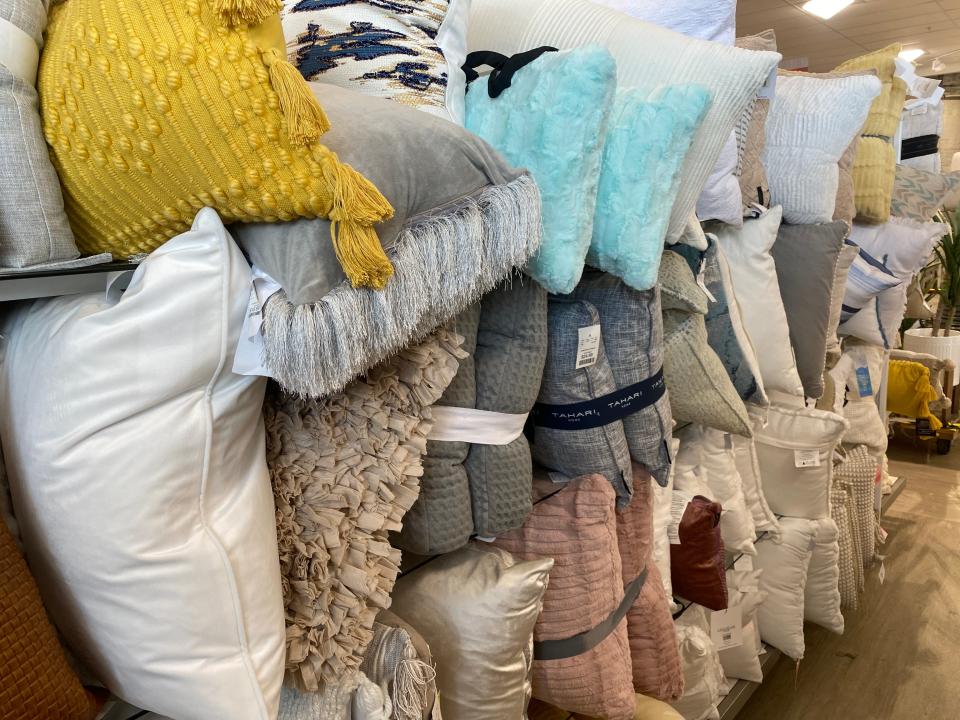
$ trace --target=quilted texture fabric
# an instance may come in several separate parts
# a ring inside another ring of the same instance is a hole
[[[641,293],[609,274],[587,269],[573,296],[592,304],[599,313],[602,343],[617,388],[625,388],[649,378],[664,366],[664,343],[659,291],[655,287]],[[671,458],[667,444],[673,424],[669,394],[665,393],[655,403],[625,417],[621,421],[631,456],[662,485],[667,482]]]
[[[388,533],[400,529],[404,515],[417,497],[427,434],[432,424],[429,406],[436,402],[457,372],[461,337],[442,330],[418,346],[414,346],[372,371],[341,394],[318,401],[304,401],[275,390],[263,407],[267,433],[266,451],[277,511],[277,530],[287,627],[287,681],[304,690],[315,691],[340,680],[346,671],[358,669],[372,634],[376,612],[390,604],[389,596],[399,570],[400,551],[390,547]]]
[[[856,611],[859,607],[860,579],[863,575],[863,566],[853,522],[854,513],[852,496],[847,488],[836,486],[831,491],[831,515],[838,529],[838,587],[841,599],[841,608]]]
[[[691,37],[715,41],[729,45],[733,43],[736,3],[731,0],[684,0],[667,4],[654,0],[598,0],[598,3],[653,24],[679,32]]]
[[[712,610],[726,609],[727,605],[724,547],[720,529],[721,505],[701,496],[695,496],[688,504],[683,513],[679,526],[679,544],[670,544],[672,581],[675,592],[682,597]]]
[[[666,309],[663,313],[664,339],[664,376],[670,395],[670,403],[674,418],[681,423],[697,422],[736,434],[751,436],[752,432],[744,404],[720,360],[708,344],[704,314],[678,309]],[[665,251],[661,264],[667,270],[661,272],[661,291],[664,296],[696,298],[698,292],[705,310],[706,295],[699,289],[686,261],[677,253]]]
[[[601,321],[597,307],[585,301],[552,295],[549,299],[548,318],[549,331],[547,358],[538,398],[539,403],[563,405],[599,398],[616,390],[617,385],[602,341],[599,346],[596,363],[577,369],[579,329],[599,325]],[[632,495],[632,468],[629,447],[622,422],[617,420],[599,427],[580,430],[564,430],[541,427],[535,427],[532,449],[533,459],[546,468],[559,473],[569,479],[590,474],[604,475],[615,489],[620,507],[629,502]]]
[[[401,578],[394,589],[392,611],[419,630],[431,648],[436,664],[440,706],[443,717],[453,720],[489,720],[493,718],[522,718],[531,696],[532,649],[534,628],[540,614],[553,560],[520,561],[501,549],[478,544],[471,544],[452,553],[440,556]]]
[[[757,555],[754,561],[755,567],[763,572],[760,576],[760,590],[767,593],[767,598],[759,607],[757,617],[762,640],[775,647],[792,659],[799,660],[803,658],[805,648],[803,627],[804,615],[804,592],[818,525],[815,521],[784,516],[780,521],[782,534],[779,541],[764,538],[757,542]]]
[[[392,216],[392,207],[368,180],[336,158],[317,138],[328,128],[328,120],[293,67],[285,61],[278,15],[267,13],[263,21],[228,26],[213,4],[196,0],[167,7],[141,0],[123,0],[105,5],[69,2],[56,6],[51,13],[38,82],[45,136],[64,191],[66,209],[81,251],[109,251],[122,256],[151,251],[167,239],[187,229],[196,213],[205,206],[215,208],[225,222],[271,221],[320,216],[332,220],[337,229],[332,238],[349,277],[357,284],[381,287],[393,269],[378,247],[373,224]]]
[[[559,53],[547,52],[517,72],[510,87],[496,98],[489,98],[487,76],[472,82],[466,103],[466,127],[488,142],[511,163],[529,169],[540,189],[542,202],[543,240],[537,255],[527,265],[527,272],[551,292],[565,294],[571,292],[578,282],[591,240],[605,133],[616,88],[616,64],[608,51],[598,46]]]
[[[623,579],[625,587],[646,568],[648,575],[639,596],[627,615],[627,628],[633,672],[633,686],[636,692],[663,700],[677,699],[683,694],[683,673],[679,655],[676,632],[670,609],[671,598],[666,595],[659,568],[652,560],[653,540],[654,488],[642,467],[634,464],[635,492],[631,503],[616,513],[618,545],[622,565]]]
[[[807,581],[804,590],[804,618],[837,634],[842,634],[844,629],[844,620],[841,610],[841,597],[839,588],[840,562],[839,530],[834,520],[830,518],[818,520],[815,541],[808,569]]]
[[[547,293],[540,285],[526,277],[520,277],[488,294],[482,300],[476,341],[475,362],[476,409],[513,414],[528,413],[536,402],[547,354]],[[521,526],[531,508],[532,462],[529,441],[523,434],[507,445],[472,444],[464,464],[469,480],[474,532],[482,536],[494,536]]]
[[[882,84],[882,89],[872,103],[869,115],[863,127],[863,136],[881,136],[890,138],[895,134],[900,115],[900,111],[903,104],[906,86],[900,81],[903,86],[903,90],[899,97],[895,87],[896,59],[902,47],[898,42],[873,52],[847,60],[834,69],[839,72],[848,71],[874,70]]]
[[[857,532],[856,540],[860,551],[860,559],[865,570],[874,562],[876,539],[876,516],[874,512],[873,490],[877,472],[878,462],[866,446],[858,445],[848,451],[846,459],[837,466],[835,474],[836,484],[840,487],[849,488],[853,500],[854,526]]]
[[[720,226],[716,228],[718,242],[729,264],[735,296],[740,306],[746,330],[755,347],[764,387],[767,392],[775,391],[799,397],[803,396],[803,387],[798,374],[790,342],[788,326],[776,272],[776,266],[771,254],[781,222],[782,210],[778,205],[762,213],[759,217],[745,220],[741,229]]]
[[[466,28],[469,0],[416,0],[402,4],[372,2],[364,0],[331,3],[320,0],[284,0],[281,15],[289,59],[306,79],[355,88],[363,93],[382,97],[444,117],[458,123],[463,124],[465,77],[461,68],[466,56]]]
[[[945,199],[960,189],[960,172],[942,174],[929,172],[901,164],[897,165],[892,196],[891,214],[896,217],[906,218],[921,222],[932,220],[938,209],[942,207]]]
[[[554,559],[547,589],[543,599],[543,610],[534,629],[534,641],[563,640],[589,630],[604,621],[623,600],[624,590],[621,561],[618,549],[614,491],[604,476],[590,475],[572,481],[558,492],[536,505],[522,528],[497,538],[494,544],[521,560]],[[570,711],[613,720],[633,720],[634,709],[630,647],[628,643],[627,620],[623,619],[609,635],[593,648],[573,657],[545,660],[533,659],[533,693],[536,698]]]
[[[896,168],[894,147],[883,138],[863,136],[860,140],[852,172],[855,192],[856,220],[865,223],[882,223],[889,219]]]
[[[838,260],[847,232],[847,225],[840,220],[831,223],[807,225],[782,224],[771,253],[774,259],[781,296],[786,313],[794,355],[805,396],[809,398],[820,398],[823,393],[823,379],[828,337],[830,333],[831,295]]]
[[[0,172],[0,267],[20,267],[77,258],[79,254],[64,209],[60,186],[43,138],[34,73],[24,74],[0,64],[0,157],[4,158]],[[28,66],[35,71],[47,18],[44,0],[14,0],[5,3],[0,11],[0,19],[7,21],[33,42],[37,55]]]
[[[750,208],[754,202],[765,206],[769,201],[769,188],[766,173],[761,159],[765,144],[765,128],[771,100],[767,97],[758,97],[739,118],[735,128],[738,152],[737,174],[741,190],[741,197],[744,208]],[[736,38],[735,45],[739,48],[754,51],[777,51],[776,35],[772,29],[755,35]]]
[[[54,629],[47,617],[36,585],[24,559],[7,527],[0,521],[0,676],[4,677],[0,690],[0,719],[5,720],[19,720],[27,718],[38,720],[90,720],[97,713],[67,661]]]
[[[829,222],[834,214],[838,184],[838,163],[844,152],[863,127],[871,102],[881,90],[879,80],[866,76],[856,76],[823,78],[811,75],[780,74],[777,81],[776,97],[767,119],[766,138],[763,160],[770,184],[771,202],[782,206],[784,221],[799,224]]]
[[[776,53],[754,53],[687,37],[597,5],[576,0],[473,0],[467,41],[470,50],[493,50],[509,54],[548,44],[563,49],[597,43],[609,49],[616,60],[619,87],[652,89],[664,85],[695,83],[707,87],[714,99],[685,159],[680,190],[673,207],[667,237],[670,242],[677,241],[734,125],[780,58]]]
[[[651,92],[635,88],[618,92],[608,125],[598,190],[593,236],[587,258],[587,264],[612,273],[637,290],[647,290],[655,285],[670,213],[680,185],[680,173],[691,142],[710,105],[711,97],[706,88],[696,85],[679,85],[659,88]]]

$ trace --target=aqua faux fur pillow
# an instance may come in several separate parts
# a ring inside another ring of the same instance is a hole
[[[679,190],[682,167],[693,138],[710,105],[710,92],[700,85],[677,85],[659,88],[651,92],[639,89],[622,90],[618,93],[609,119],[600,175],[592,242],[587,257],[588,264],[613,274],[637,290],[644,291],[655,286],[672,206]]]
[[[509,86],[496,99],[488,96],[488,76],[470,83],[466,101],[466,127],[489,143],[514,165],[528,169],[540,188],[542,202],[543,238],[538,254],[530,261],[526,271],[550,292],[560,294],[571,293],[579,281],[593,231],[594,215],[605,133],[616,88],[616,64],[611,54],[603,48],[593,46],[565,52],[547,52],[515,73]]]

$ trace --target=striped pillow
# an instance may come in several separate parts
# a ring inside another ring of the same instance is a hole
[[[875,297],[887,289],[900,285],[903,281],[895,275],[881,262],[861,248],[849,271],[841,312],[841,322],[845,322],[865,306]],[[851,241],[847,240],[845,244],[854,245]]]

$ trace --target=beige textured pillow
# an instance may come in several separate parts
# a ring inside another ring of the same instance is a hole
[[[765,127],[770,105],[770,99],[758,97],[741,116],[735,127],[738,153],[737,173],[739,180],[744,208],[748,208],[754,203],[765,204],[769,203],[769,190],[765,171],[761,160],[761,156],[765,143]],[[777,45],[774,30],[769,29],[755,35],[736,38],[736,47],[753,51],[777,51]]]

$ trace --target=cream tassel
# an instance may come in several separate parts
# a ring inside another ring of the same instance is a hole
[[[408,658],[400,661],[395,668],[393,687],[394,719],[399,720],[421,720],[423,716],[423,710],[426,703],[426,692],[428,684],[436,679],[436,672],[434,668],[421,660]]]

